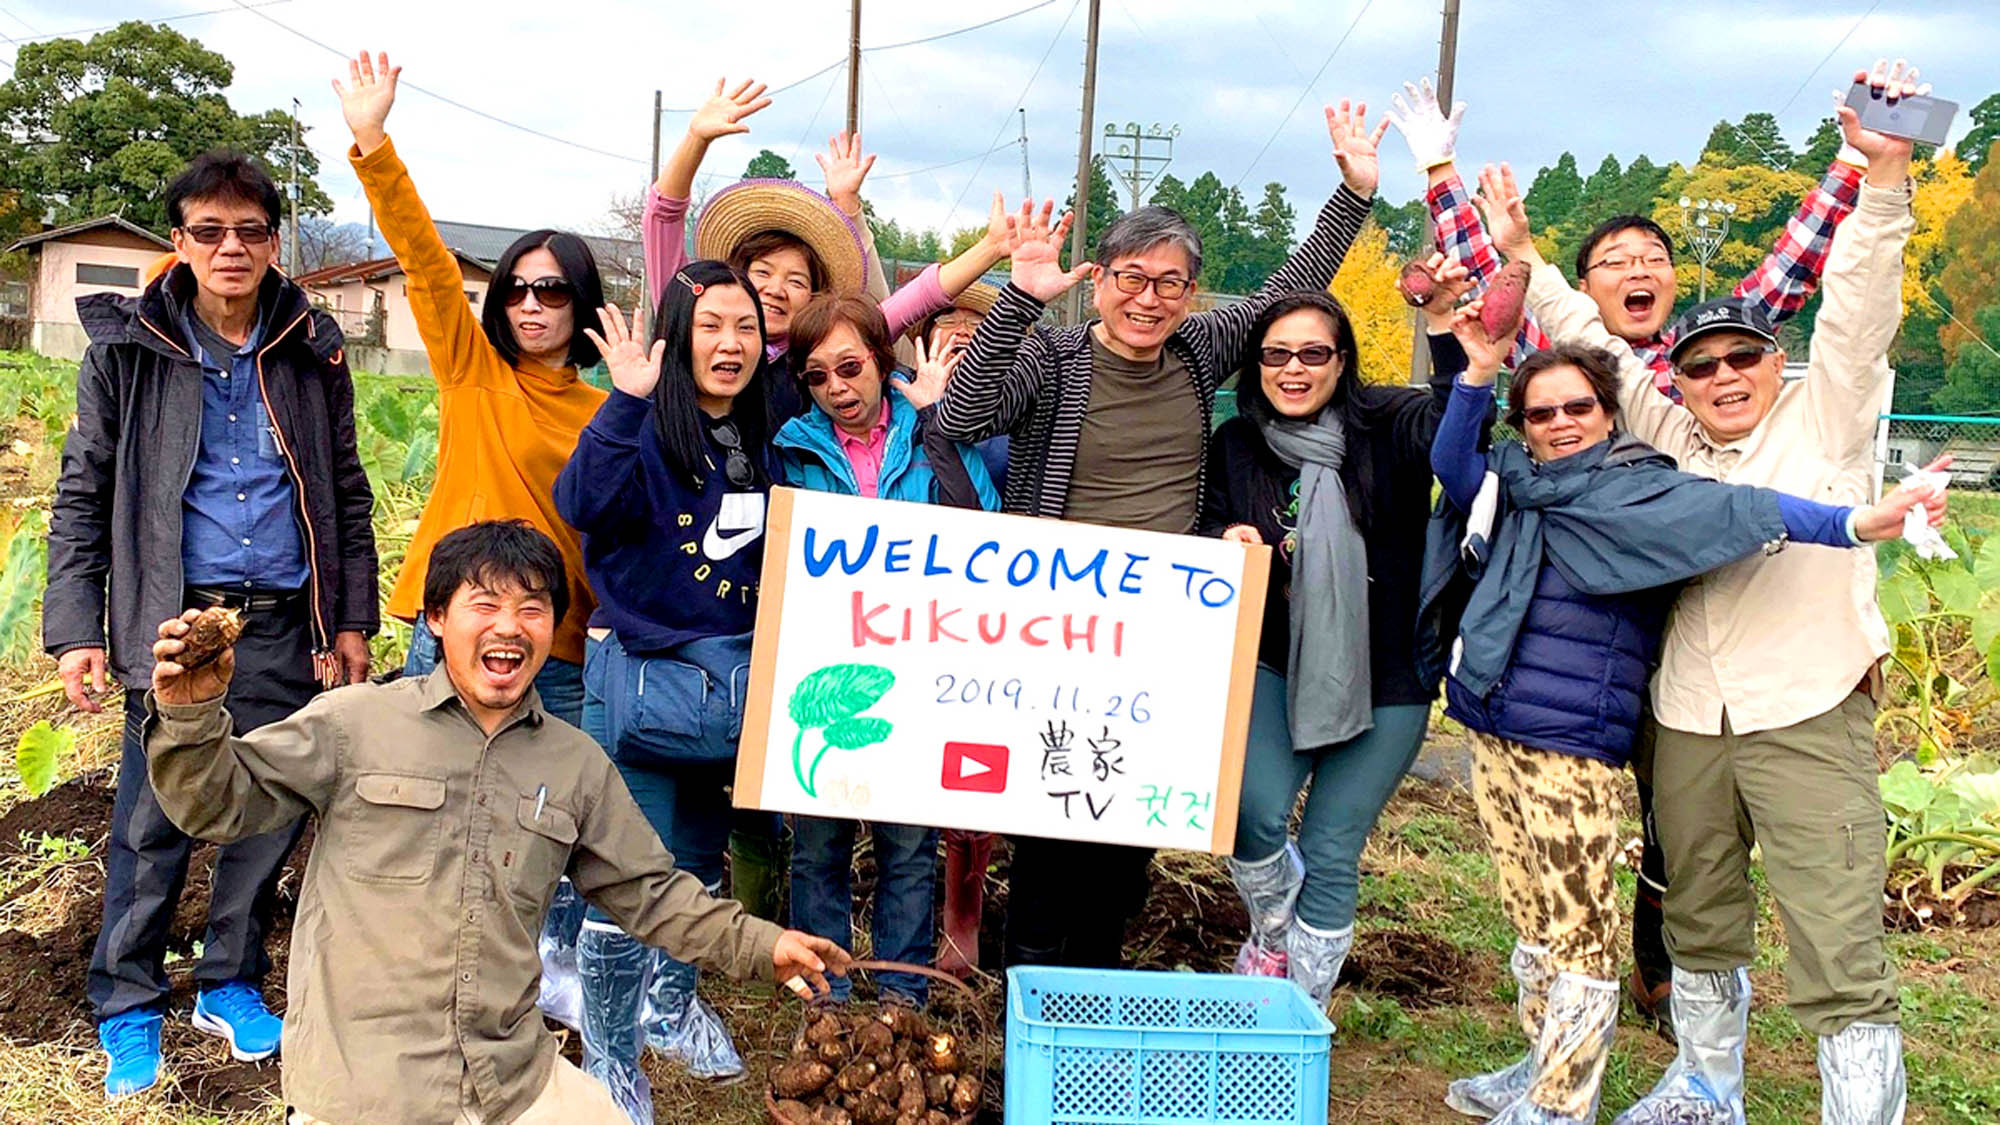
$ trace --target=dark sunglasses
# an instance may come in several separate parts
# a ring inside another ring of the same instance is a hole
[[[1583,418],[1593,413],[1599,408],[1599,399],[1594,396],[1585,396],[1565,401],[1558,405],[1541,405],[1525,408],[1522,413],[1525,421],[1532,424],[1544,425],[1554,420],[1559,410],[1570,417]]]
[[[181,228],[196,243],[204,245],[221,244],[230,233],[235,233],[240,242],[246,245],[258,245],[269,241],[275,236],[275,228],[265,224],[224,225],[219,224],[203,224]]]
[[[1115,286],[1119,291],[1129,295],[1139,295],[1150,285],[1161,300],[1173,300],[1183,296],[1192,285],[1188,279],[1175,276],[1153,277],[1142,272],[1130,270],[1108,269],[1107,273],[1113,280]]]
[[[732,487],[747,488],[755,483],[756,476],[753,464],[742,446],[740,435],[733,420],[724,420],[711,427],[711,435],[725,450],[725,476]]]
[[[1704,380],[1716,374],[1721,363],[1725,362],[1733,369],[1740,372],[1749,370],[1755,366],[1766,356],[1774,353],[1779,349],[1774,345],[1750,346],[1733,349],[1720,357],[1708,356],[1675,366],[1678,373],[1690,380]]]
[[[844,381],[852,381],[860,375],[865,365],[863,360],[851,357],[835,364],[830,370],[823,368],[807,368],[801,371],[800,377],[807,386],[815,388],[825,385],[832,375],[837,375]]]
[[[546,277],[528,281],[516,277],[511,279],[505,288],[503,298],[505,305],[509,307],[518,306],[524,302],[529,292],[533,292],[539,305],[548,308],[563,308],[571,304],[575,296],[575,289],[568,280],[558,277]]]
[[[1295,357],[1306,367],[1319,367],[1327,365],[1334,358],[1335,352],[1331,346],[1315,344],[1296,350],[1274,346],[1261,347],[1259,355],[1261,364],[1266,367],[1277,368],[1283,367]]]

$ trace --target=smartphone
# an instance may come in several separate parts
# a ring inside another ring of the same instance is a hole
[[[1879,94],[1866,81],[1854,83],[1844,103],[1858,113],[1861,127],[1891,136],[1936,146],[1943,145],[1952,119],[1958,108],[1957,103],[1922,95],[1917,95],[1891,100]]]

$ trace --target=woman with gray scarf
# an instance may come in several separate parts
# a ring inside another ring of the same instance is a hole
[[[1420,676],[1412,654],[1420,567],[1431,496],[1429,446],[1464,358],[1442,314],[1431,338],[1437,379],[1431,389],[1363,384],[1353,328],[1342,307],[1326,293],[1301,293],[1278,300],[1252,327],[1250,352],[1237,375],[1238,416],[1219,426],[1212,441],[1199,531],[1274,549],[1231,872],[1250,915],[1251,931],[1234,962],[1238,973],[1291,977],[1324,1007],[1352,943],[1362,846],[1421,745],[1437,680]],[[1311,785],[1296,841],[1286,827],[1299,794]]]

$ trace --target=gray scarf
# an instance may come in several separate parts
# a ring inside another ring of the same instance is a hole
[[[1328,406],[1313,423],[1268,416],[1256,419],[1269,448],[1287,465],[1300,470],[1299,504],[1291,586],[1288,693],[1290,728],[1295,751],[1314,750],[1355,737],[1373,726],[1366,547],[1351,514],[1339,471],[1345,456],[1345,435],[1339,413]]]

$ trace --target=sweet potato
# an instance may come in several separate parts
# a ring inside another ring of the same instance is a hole
[[[1525,294],[1530,278],[1530,269],[1525,262],[1513,261],[1503,266],[1483,295],[1479,318],[1482,328],[1488,339],[1496,343],[1511,339],[1518,330],[1525,311]]]
[[[210,664],[240,638],[244,625],[242,613],[236,609],[211,606],[200,613],[182,637],[184,648],[173,660],[184,669],[191,670]]]
[[[773,1116],[777,1125],[816,1125],[816,1114],[800,1101],[786,1099],[775,1102]]]
[[[851,1113],[844,1108],[830,1103],[819,1107],[815,1112],[815,1125],[854,1125]]]
[[[1412,260],[1403,267],[1397,282],[1399,292],[1410,306],[1417,308],[1425,308],[1438,296],[1439,290],[1435,279],[1423,261]]]
[[[772,1068],[770,1080],[773,1092],[781,1099],[800,1099],[820,1092],[834,1077],[834,1070],[823,1063],[809,1059],[794,1059]]]

